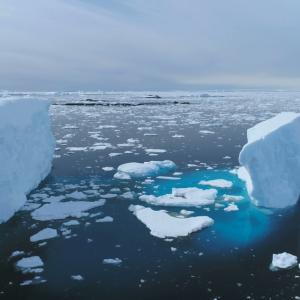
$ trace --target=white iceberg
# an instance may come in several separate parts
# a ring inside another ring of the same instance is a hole
[[[217,189],[202,189],[194,187],[188,188],[173,188],[171,194],[167,194],[157,197],[153,195],[143,195],[139,197],[140,200],[148,203],[152,205],[163,206],[189,207],[195,207],[200,206],[209,205],[213,204],[217,195]]]
[[[152,161],[141,163],[134,162],[128,163],[123,164],[118,167],[117,172],[114,176],[114,178],[119,179],[135,179],[156,176],[161,175],[169,172],[174,170],[176,167],[175,163],[169,160],[165,160],[163,161]]]
[[[271,270],[275,271],[281,269],[286,269],[291,268],[297,265],[298,261],[297,262],[297,257],[293,255],[286,252],[282,252],[284,253],[277,254],[273,254],[272,261],[270,268]]]
[[[156,237],[165,239],[166,238],[174,238],[186,236],[193,232],[200,230],[206,227],[210,226],[214,223],[213,219],[212,219],[207,216],[201,216],[184,218],[180,218],[174,217],[168,214],[165,210],[161,210],[157,211],[138,205],[131,205],[129,208],[139,220],[147,226],[150,230],[150,234]]]
[[[273,208],[281,208],[293,205],[297,203],[300,193],[300,178],[299,174],[300,166],[300,113],[281,113],[274,117],[258,124],[247,130],[248,143],[243,148],[240,154],[239,159],[240,163],[244,168],[238,171],[239,177],[245,180],[247,184],[247,190],[254,203],[261,206]]]
[[[51,169],[53,156],[55,147],[55,141],[51,130],[51,126],[48,111],[50,102],[44,100],[7,98],[0,100],[0,199],[0,223],[7,221],[18,210],[23,206],[26,201],[26,195],[32,190],[37,187],[42,180],[47,176]]]

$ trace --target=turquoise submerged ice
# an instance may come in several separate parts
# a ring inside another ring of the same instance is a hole
[[[168,211],[172,214],[183,217],[196,216],[201,216],[205,215],[210,217],[214,220],[214,224],[209,230],[205,230],[198,233],[200,240],[206,238],[213,239],[212,247],[237,246],[248,245],[264,237],[270,229],[270,224],[272,211],[263,210],[252,204],[248,195],[244,182],[238,178],[235,172],[227,170],[203,170],[182,174],[180,180],[157,180],[150,185],[146,190],[146,194],[152,195],[158,197],[171,193],[173,189],[193,187],[210,190],[211,186],[200,185],[199,182],[203,181],[216,182],[216,186],[213,188],[217,190],[217,195],[215,201],[209,205],[194,207],[187,207],[185,210],[182,206],[178,207],[167,207]],[[232,187],[218,187],[218,182],[226,182],[232,182]],[[164,205],[163,209],[167,209]]]

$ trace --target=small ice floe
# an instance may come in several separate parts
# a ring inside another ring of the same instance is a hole
[[[118,156],[123,154],[121,153],[110,153],[108,154],[111,158],[112,157]]]
[[[82,192],[76,191],[75,191],[71,193],[66,195],[64,195],[68,198],[79,200],[82,200],[87,198],[87,195]]]
[[[30,241],[33,242],[37,242],[54,238],[59,236],[58,235],[57,230],[52,228],[45,228],[34,235],[30,237]]]
[[[167,151],[164,149],[145,149],[145,152],[148,153],[154,153],[157,154],[164,153]]]
[[[272,261],[270,268],[273,271],[277,271],[281,269],[288,269],[296,266],[298,262],[297,260],[297,256],[295,256],[286,252],[282,252],[284,253],[277,254],[273,254]]]
[[[80,225],[79,221],[75,220],[71,220],[66,222],[65,221],[62,225],[67,227],[71,226],[75,226]]]
[[[67,147],[66,150],[72,152],[84,151],[84,152],[88,151],[88,147]]]
[[[105,258],[107,259],[103,259],[102,263],[105,264],[109,264],[118,266],[119,265],[123,262],[122,261],[120,258]]]
[[[102,199],[97,201],[75,201],[61,202],[46,204],[31,213],[32,218],[39,221],[43,221],[63,219],[70,217],[78,218],[83,217],[88,215],[87,211],[93,208],[105,205],[105,201],[106,200]]]
[[[215,132],[214,131],[206,130],[200,130],[199,133],[204,134],[214,134]]]
[[[181,211],[180,209],[180,214],[184,216],[188,216],[194,213],[193,211],[189,211],[189,210],[182,209]]]
[[[166,176],[158,176],[157,179],[166,180],[179,180],[182,178],[178,177]]]
[[[31,256],[33,257],[29,257],[23,258],[16,263],[16,268],[20,270],[24,273],[38,273],[43,272],[43,268],[44,264],[40,257],[38,256]]]
[[[135,216],[150,229],[150,234],[156,237],[165,239],[166,238],[173,238],[186,236],[193,232],[200,230],[206,227],[210,226],[214,223],[213,219],[206,216],[201,216],[186,218],[180,218],[174,217],[168,214],[167,211],[163,210],[156,211],[139,205],[130,205],[129,210],[132,211]]]
[[[225,206],[224,211],[228,212],[237,211],[239,210],[238,206],[236,204],[232,203],[231,203],[226,207]]]
[[[115,220],[110,216],[106,216],[102,218],[96,220],[95,222],[100,223],[114,222],[113,221]]]
[[[130,191],[126,192],[125,192],[122,194],[120,196],[125,199],[132,200],[136,197],[136,194],[134,192]]]
[[[12,253],[9,258],[10,258],[10,259],[15,257],[24,255],[25,253],[26,252],[22,251],[17,250],[13,252]]]
[[[71,279],[72,279],[76,281],[80,281],[84,280],[83,276],[82,276],[78,274],[79,275],[71,275]]]
[[[233,195],[224,194],[223,196],[223,200],[227,202],[233,201],[234,202],[240,201],[244,199],[244,197],[243,196]]]
[[[185,136],[184,135],[176,134],[171,137],[176,138],[184,138]]]
[[[102,171],[103,170],[107,172],[115,170],[114,169],[114,167],[102,167]]]
[[[175,169],[176,167],[175,163],[169,160],[166,160],[162,161],[152,161],[141,163],[134,162],[123,164],[118,167],[117,172],[114,176],[114,178],[119,179],[134,179],[147,177],[158,176],[171,171]]]
[[[153,195],[143,195],[138,198],[143,201],[153,205],[164,206],[190,207],[194,207],[213,204],[217,195],[217,189],[201,189],[194,187],[189,188],[173,188],[171,194],[167,194],[157,197]]]
[[[201,185],[205,185],[220,188],[230,188],[234,185],[233,184],[231,181],[223,179],[215,179],[213,180],[203,180],[198,183]]]

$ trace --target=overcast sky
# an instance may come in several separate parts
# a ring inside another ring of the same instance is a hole
[[[300,89],[300,0],[294,0],[53,0],[0,0],[0,89],[17,90],[192,90],[211,88],[284,88]]]

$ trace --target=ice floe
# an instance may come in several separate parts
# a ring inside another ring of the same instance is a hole
[[[231,181],[223,179],[214,179],[212,180],[202,180],[198,183],[201,185],[205,185],[220,188],[230,188],[234,185],[233,184]]]
[[[54,238],[58,236],[57,230],[52,228],[45,228],[34,235],[30,237],[30,241],[33,242],[37,242]]]
[[[167,173],[174,170],[176,167],[175,163],[169,160],[166,160],[162,161],[152,161],[141,163],[134,162],[123,164],[118,167],[117,172],[114,176],[114,178],[119,179],[136,179],[140,178],[156,176]]]
[[[272,261],[270,268],[270,269],[274,271],[282,269],[288,269],[293,267],[297,265],[298,262],[297,257],[298,256],[295,256],[286,252],[282,252],[284,253],[277,254],[273,254]]]
[[[166,210],[162,210],[156,211],[146,207],[138,205],[132,205],[128,208],[136,217],[150,229],[150,234],[156,237],[165,239],[166,238],[174,238],[186,236],[193,232],[198,231],[206,227],[213,225],[214,221],[210,217],[206,216],[201,216],[185,218],[179,218],[169,215]]]
[[[217,189],[202,189],[194,187],[190,188],[173,188],[171,194],[166,194],[161,196],[147,195],[140,195],[139,199],[150,204],[160,206],[167,206],[188,207],[195,207],[200,206],[209,205],[213,204],[217,195]]]
[[[26,257],[16,262],[16,268],[20,270],[24,273],[39,273],[43,271],[43,268],[44,264],[40,257],[38,256],[33,256],[29,257]]]

